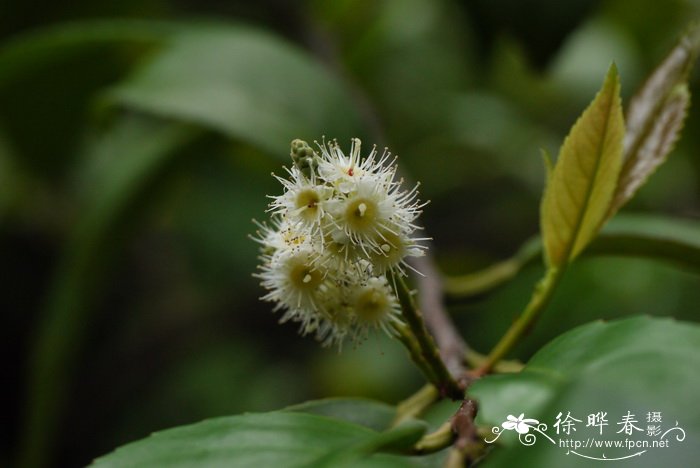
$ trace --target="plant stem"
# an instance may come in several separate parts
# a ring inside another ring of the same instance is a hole
[[[411,263],[416,270],[423,272],[425,276],[415,275],[416,285],[419,292],[419,308],[423,313],[426,326],[434,338],[443,361],[453,377],[460,382],[465,377],[467,369],[464,364],[464,357],[469,351],[468,347],[445,308],[443,302],[443,278],[434,260],[430,255],[411,258]]]
[[[497,373],[515,373],[519,372],[523,369],[524,365],[523,363],[517,360],[504,360],[502,359],[493,365],[493,371]],[[488,356],[477,352],[472,349],[467,353],[465,353],[465,360],[471,368],[478,368],[486,362]]]
[[[397,334],[398,339],[403,343],[404,347],[408,350],[412,360],[432,385],[435,385],[438,379],[433,370],[425,359],[418,341],[408,326],[404,324],[395,324],[393,327]]]
[[[429,383],[420,388],[419,390],[408,398],[397,405],[397,413],[392,425],[392,427],[399,424],[407,419],[419,416],[431,405],[439,399],[439,394],[435,386]]]
[[[454,299],[466,299],[485,295],[497,288],[504,285],[514,278],[523,267],[540,259],[542,254],[542,243],[539,237],[535,237],[526,242],[511,258],[498,262],[476,272],[455,276],[448,276],[444,278],[444,293]]]
[[[451,421],[448,421],[443,424],[435,431],[422,437],[416,444],[414,448],[415,453],[422,454],[427,454],[439,451],[450,445],[456,437],[456,435],[453,430]]]
[[[444,468],[462,468],[466,466],[466,454],[461,450],[455,448],[451,448],[445,461]]]
[[[446,396],[456,400],[464,398],[464,391],[457,383],[451,375],[442,360],[438,349],[432,337],[427,330],[422,315],[416,306],[412,296],[407,286],[402,278],[394,275],[395,284],[397,285],[397,293],[401,305],[403,318],[416,339],[422,360],[427,364],[434,377],[431,381],[438,389],[441,396]]]
[[[531,299],[523,312],[507,331],[489,354],[486,359],[474,373],[478,375],[483,375],[491,371],[497,362],[501,360],[518,342],[523,335],[528,332],[538,317],[548,304],[556,287],[564,272],[564,267],[557,268],[551,267],[547,272],[545,276],[536,286]]]

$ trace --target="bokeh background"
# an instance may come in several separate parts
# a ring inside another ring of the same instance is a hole
[[[0,466],[13,466],[20,451],[32,452],[38,466],[80,466],[118,446],[162,428],[240,412],[272,410],[313,398],[359,395],[394,403],[413,392],[423,382],[398,344],[378,336],[339,352],[298,336],[294,324],[279,325],[254,278],[257,246],[247,236],[255,230],[250,218],[265,219],[266,195],[281,191],[269,172],[282,173],[292,138],[336,138],[347,147],[352,136],[392,149],[406,174],[422,181],[422,196],[431,201],[422,220],[434,242],[434,253],[445,274],[466,273],[507,257],[538,230],[538,205],[544,181],[540,147],[555,155],[563,136],[596,92],[612,59],[619,65],[625,102],[700,11],[698,0],[529,0],[230,1],[145,0],[49,2],[4,2],[0,11],[0,357],[2,364]],[[536,331],[516,352],[524,360],[554,336],[580,323],[635,314],[669,315],[692,321],[700,319],[698,278],[674,266],[646,260],[608,257],[585,259],[572,268]],[[693,106],[678,149],[624,211],[700,218],[700,110]],[[470,346],[487,352],[527,300],[542,268],[531,266],[495,294],[482,300],[450,303],[449,308]],[[691,92],[700,95],[698,72],[691,77]],[[44,437],[46,445],[27,445]]]

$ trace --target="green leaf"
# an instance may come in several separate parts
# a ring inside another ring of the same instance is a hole
[[[212,26],[207,29],[189,31],[178,35],[164,51],[130,78],[109,92],[106,99],[130,108],[196,123],[250,143],[271,153],[287,157],[289,142],[295,138],[315,139],[325,134],[342,139],[355,136],[359,127],[359,121],[352,102],[340,84],[321,66],[299,50],[268,34],[241,26]]]
[[[631,215],[616,216],[603,230],[596,240],[591,245],[588,252],[592,255],[611,255],[643,257],[671,262],[675,265],[700,275],[700,220],[694,219],[672,218],[661,216]]]
[[[374,430],[380,431],[389,428],[396,416],[396,407],[373,400],[357,398],[328,398],[330,399],[315,400],[296,405],[286,408],[287,411],[301,412],[322,415],[361,425]]]
[[[145,439],[127,445],[110,454],[96,460],[92,466],[98,468],[130,466],[167,467],[219,467],[282,466],[286,467],[315,466],[416,466],[410,458],[393,455],[370,456],[376,451],[392,447],[397,438],[416,441],[425,431],[425,425],[400,426],[394,430],[381,433],[356,424],[315,414],[307,414],[294,411],[284,411],[258,414],[247,414],[208,420],[200,423],[159,432]]]
[[[666,159],[680,135],[690,102],[690,93],[687,82],[690,71],[700,49],[700,25],[695,25],[681,40],[652,74],[630,102],[627,114],[627,129],[624,141],[624,162],[608,217],[612,217],[619,209],[633,197],[636,192]]]
[[[476,382],[470,387],[470,394],[478,399],[480,410],[477,422],[492,427],[501,425],[509,414],[517,416],[522,413],[548,425],[547,434],[557,442],[559,438],[585,441],[588,437],[617,440],[627,437],[641,440],[648,439],[646,432],[635,432],[634,436],[617,433],[622,426],[616,425],[628,411],[636,415],[637,425],[647,431],[647,412],[661,412],[663,431],[677,424],[686,431],[686,440],[682,443],[669,434],[670,447],[649,450],[634,461],[634,466],[693,466],[700,455],[700,447],[696,442],[700,436],[700,407],[695,403],[700,389],[700,326],[667,319],[638,317],[608,323],[594,322],[568,332],[548,344],[533,357],[521,373],[489,376]],[[554,445],[535,432],[537,442],[528,448],[506,433],[499,440],[507,447],[496,451],[484,466],[513,466],[514,461],[540,467],[591,466],[591,461],[567,453],[567,449]],[[553,425],[559,412],[568,413],[583,422],[576,424],[576,432],[571,435],[557,434]],[[604,427],[602,437],[597,428],[586,427],[587,414],[606,411],[609,427]],[[609,458],[633,454],[631,450],[580,448],[579,453],[601,457],[603,452]]]
[[[561,148],[558,159],[544,193],[541,209],[541,229],[548,263],[556,267],[561,266],[574,259],[596,235],[605,219],[617,181],[622,162],[622,144],[624,132],[624,124],[619,93],[620,87],[616,67],[612,65],[600,91],[572,128]]]
[[[99,45],[128,44],[137,44],[152,45],[160,43],[176,31],[184,26],[175,22],[132,20],[106,20],[102,21],[90,21],[62,24],[22,34],[0,44],[0,89],[10,82],[17,80],[47,64],[55,63]]]
[[[49,188],[62,186],[61,180],[76,166],[86,118],[95,116],[93,99],[96,94],[111,85],[126,73],[131,65],[147,52],[166,41],[177,28],[176,23],[130,20],[78,22],[47,27],[20,34],[0,44],[0,118],[3,122],[4,130],[16,153],[15,164],[31,182],[44,183]]]

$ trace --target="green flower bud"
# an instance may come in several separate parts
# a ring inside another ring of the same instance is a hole
[[[294,164],[307,178],[311,178],[312,174],[315,174],[318,165],[317,156],[316,154],[306,141],[300,139],[296,139],[291,142],[291,148],[290,155]]]

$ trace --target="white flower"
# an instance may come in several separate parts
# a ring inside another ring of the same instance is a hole
[[[406,258],[423,255],[426,247],[420,244],[425,238],[415,237],[416,221],[424,205],[418,199],[417,185],[407,192],[402,190],[402,180],[396,180],[395,158],[386,150],[379,156],[375,147],[365,159],[361,157],[361,141],[353,138],[350,154],[346,156],[335,141],[319,144],[320,156],[303,140],[293,140],[291,154],[294,165],[288,172],[288,179],[275,176],[283,186],[282,194],[273,197],[268,209],[273,215],[272,224],[258,223],[259,229],[253,239],[261,245],[261,265],[256,275],[267,292],[261,299],[275,303],[274,311],[284,310],[281,321],[299,322],[302,335],[312,333],[325,345],[340,344],[347,338],[358,340],[366,337],[370,329],[380,329],[393,335],[393,325],[400,321],[400,305],[385,275],[391,272],[405,276]]]
[[[361,284],[356,286],[350,292],[351,297],[349,302],[356,318],[357,324],[357,336],[361,337],[367,334],[368,328],[378,328],[383,330],[389,334],[393,333],[391,326],[392,322],[399,321],[400,313],[401,309],[397,299],[388,284],[386,277],[380,276],[378,277],[371,277]]]
[[[321,228],[325,212],[325,205],[333,193],[332,189],[325,185],[317,183],[314,172],[307,178],[297,167],[293,167],[289,172],[291,179],[286,179],[276,176],[285,189],[283,194],[272,198],[269,211],[281,216],[291,222],[299,223],[308,228],[312,233]]]
[[[395,271],[405,276],[404,266],[415,271],[406,261],[406,257],[416,257],[423,256],[427,247],[418,243],[424,241],[430,240],[427,238],[412,238],[408,236],[401,236],[389,231],[383,231],[379,233],[379,250],[373,250],[370,254],[370,260],[378,273],[386,273],[390,271]]]
[[[347,193],[352,190],[354,184],[365,177],[378,178],[393,179],[395,171],[395,165],[386,163],[391,157],[391,153],[386,150],[377,161],[377,155],[376,146],[364,159],[360,159],[361,141],[357,138],[353,138],[349,156],[345,155],[335,140],[328,143],[317,144],[322,153],[318,163],[319,176],[342,193]]]
[[[421,212],[422,204],[416,201],[417,193],[415,189],[410,192],[401,192],[399,183],[392,181],[381,175],[373,176],[366,172],[365,175],[352,183],[350,190],[339,194],[327,203],[333,237],[347,239],[364,253],[366,258],[371,258],[372,252],[382,255],[392,244],[389,238],[397,239],[401,246],[414,245],[416,241],[409,238],[418,227],[414,222]],[[401,253],[409,253],[406,249]]]
[[[325,313],[326,303],[324,292],[332,282],[332,274],[324,269],[318,262],[319,254],[308,240],[300,240],[297,235],[289,242],[283,243],[282,247],[269,254],[264,253],[260,256],[263,262],[260,267],[260,271],[256,276],[261,279],[262,286],[269,291],[262,299],[268,301],[277,303],[274,310],[286,309],[281,321],[289,320],[301,322],[303,334],[314,330]]]
[[[502,427],[507,430],[511,430],[515,429],[519,434],[527,434],[530,428],[536,426],[540,421],[533,419],[524,419],[524,413],[521,413],[517,418],[512,415],[507,415],[507,421],[502,423]]]

